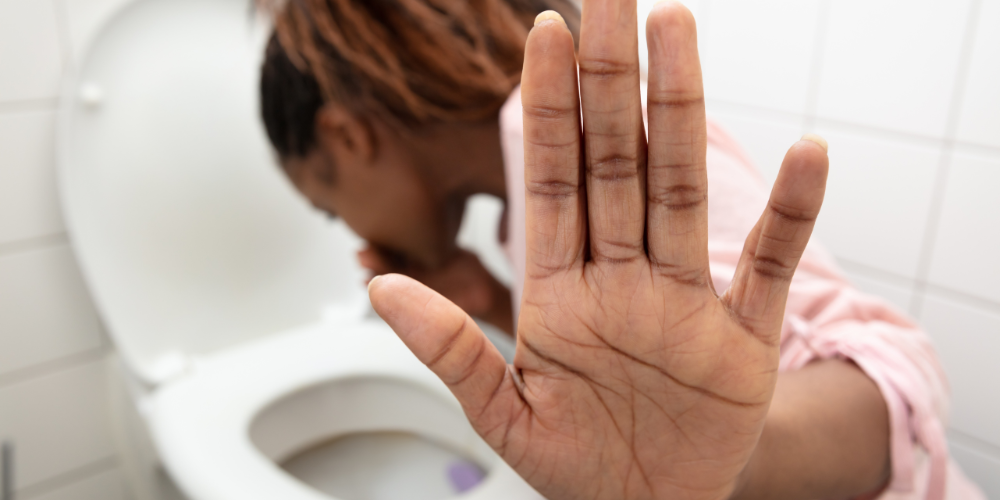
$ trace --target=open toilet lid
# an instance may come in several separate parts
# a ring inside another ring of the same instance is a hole
[[[142,377],[154,385],[176,374],[184,359],[315,320],[323,305],[362,295],[362,273],[353,255],[361,242],[340,223],[327,221],[295,193],[276,166],[257,112],[259,65],[269,27],[254,20],[249,0],[138,0],[120,11],[94,40],[62,98],[59,134],[59,179],[64,210],[77,258],[111,335],[128,364]]]

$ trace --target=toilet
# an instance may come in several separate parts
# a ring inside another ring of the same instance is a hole
[[[128,403],[138,421],[136,436],[123,438],[125,451],[149,443],[153,462],[188,500],[542,499],[475,434],[454,397],[371,310],[354,254],[363,243],[341,223],[320,215],[296,194],[277,168],[257,114],[257,80],[268,25],[253,13],[250,0],[135,0],[120,6],[91,40],[62,93],[57,138],[59,191],[76,258],[120,359]],[[491,270],[504,265],[489,230],[465,232],[484,241],[481,257]],[[166,500],[155,487],[135,486],[139,500]],[[498,202],[466,217],[496,222]],[[125,469],[146,459],[123,452]],[[502,352],[511,353],[511,342],[492,335]]]

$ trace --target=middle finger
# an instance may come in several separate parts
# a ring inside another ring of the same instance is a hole
[[[646,147],[639,86],[639,69],[637,40],[637,13],[635,0],[586,0],[583,7],[579,54],[581,100],[582,104],[591,255],[599,263],[619,263],[630,262],[644,256],[645,188]]]

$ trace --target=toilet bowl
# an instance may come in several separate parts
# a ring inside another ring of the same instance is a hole
[[[122,363],[143,436],[152,442],[156,458],[188,500],[352,500],[405,498],[532,499],[541,498],[478,438],[448,389],[418,361],[371,310],[354,254],[363,243],[339,222],[322,217],[294,192],[275,164],[257,115],[257,79],[268,26],[252,14],[249,0],[137,0],[122,6],[88,44],[61,99],[58,136],[58,177],[64,214],[78,263]],[[143,488],[138,497],[159,500],[157,491]],[[449,475],[457,471],[467,476],[461,481]],[[126,466],[141,461],[123,457]]]
[[[322,500],[331,498],[284,472],[277,465],[311,446],[343,436],[382,432],[408,433],[441,444],[485,469],[487,474],[482,483],[458,497],[465,499],[541,499],[475,433],[445,386],[415,358],[384,323],[367,318],[356,322],[337,321],[320,323],[240,345],[199,361],[190,374],[160,390],[150,399],[148,411],[163,461],[185,492],[197,499],[241,499],[270,498]],[[381,483],[367,491],[364,498],[421,498],[412,491],[412,482],[386,483],[393,478],[374,476],[370,478]],[[444,475],[419,478],[426,482],[444,483]]]

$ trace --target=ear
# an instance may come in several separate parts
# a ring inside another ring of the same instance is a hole
[[[333,103],[327,103],[317,112],[316,121],[316,133],[319,146],[326,154],[331,156],[336,165],[348,168],[369,166],[375,158],[375,139],[373,131],[368,123],[339,104]]]

